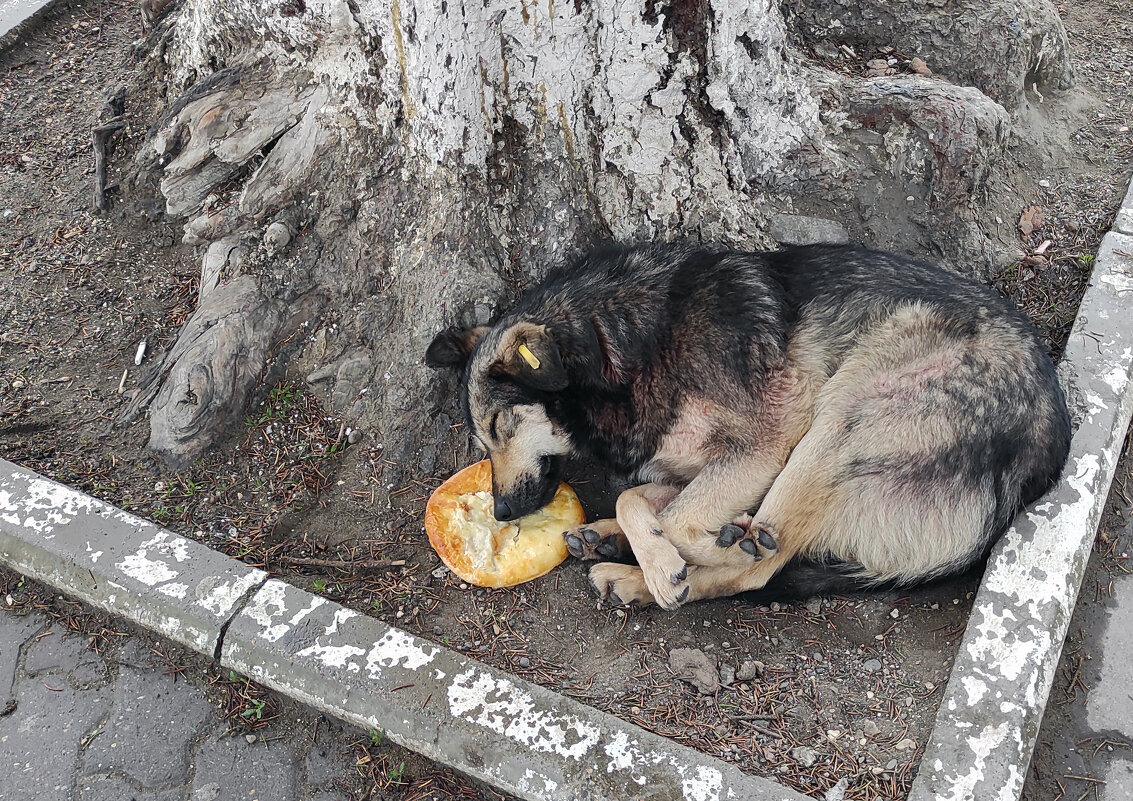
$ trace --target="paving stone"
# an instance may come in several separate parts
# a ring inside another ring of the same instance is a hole
[[[144,788],[139,789],[120,776],[103,775],[86,777],[79,782],[76,801],[184,801],[188,796],[187,787],[159,790]]]
[[[17,683],[18,706],[14,712],[0,719],[0,794],[3,798],[24,801],[72,801],[72,783],[79,757],[81,739],[101,721],[110,707],[109,694],[105,688],[75,691],[61,682],[51,685],[60,691],[49,690],[42,679],[28,678]]]
[[[321,742],[311,745],[308,749],[305,759],[304,777],[307,783],[315,787],[324,787],[336,779],[340,779],[347,774],[351,764],[350,757],[343,748],[341,743],[329,738],[325,738]]]
[[[33,638],[25,648],[24,671],[31,675],[65,673],[75,685],[82,686],[105,682],[109,676],[105,661],[88,647],[89,641],[87,637],[75,634],[58,625],[54,625],[44,634]]]
[[[43,619],[36,615],[21,615],[5,612],[0,615],[0,708],[4,707],[12,696],[12,689],[20,654],[21,646],[43,628]]]
[[[350,801],[350,794],[343,790],[336,788],[331,789],[322,789],[314,793],[309,797],[309,801]]]
[[[76,635],[57,625],[53,625],[48,631],[29,642],[25,650],[24,670],[31,675],[49,672],[70,672],[84,662],[88,662],[92,657],[99,662],[98,657],[89,651],[87,638]]]
[[[208,656],[214,653],[220,629],[244,594],[264,581],[265,573],[105,503],[0,459],[0,562],[117,616],[124,617]]]
[[[1118,759],[1111,763],[1107,769],[1101,795],[1102,801],[1133,801],[1133,762],[1122,759]]]
[[[114,712],[102,732],[87,748],[83,768],[83,775],[102,774],[117,770],[128,775],[144,786],[150,787],[175,781],[186,782],[189,774],[191,745],[215,710],[200,691],[184,682],[177,682],[157,669],[122,664],[115,687]]]
[[[201,742],[197,750],[191,798],[195,801],[222,801],[281,801],[295,798],[298,793],[298,769],[294,752],[287,746],[272,747],[259,742],[249,744],[243,736],[225,737],[226,729],[222,724],[208,734]],[[212,795],[214,786],[220,790],[220,794]]]
[[[1117,604],[1109,611],[1106,631],[1102,646],[1103,657],[1099,679],[1090,691],[1087,716],[1089,727],[1098,732],[1117,732],[1128,739],[1133,739],[1133,700],[1130,696],[1130,690],[1133,686],[1133,659],[1129,659],[1133,651],[1133,579],[1126,578],[1115,582],[1114,595]]]

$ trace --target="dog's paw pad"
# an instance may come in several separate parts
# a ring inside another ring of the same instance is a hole
[[[751,524],[745,527],[732,523],[721,527],[716,539],[716,546],[724,548],[736,546],[754,560],[759,561],[779,550],[779,546],[775,532],[772,528],[764,524]]]
[[[574,557],[581,559],[585,558],[584,543],[582,539],[570,532],[563,532],[564,540],[569,554]]]
[[[616,559],[620,558],[624,555],[618,533],[609,533],[605,534],[590,527],[585,526],[563,532],[563,536],[567,549],[571,556],[583,560]]]
[[[730,523],[721,527],[716,538],[716,544],[718,547],[725,548],[732,546],[736,541],[745,536],[745,530],[737,525]]]

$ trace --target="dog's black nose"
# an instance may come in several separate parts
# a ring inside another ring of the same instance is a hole
[[[514,517],[511,507],[507,501],[497,496],[494,500],[494,510],[493,514],[497,521],[505,522],[513,519]]]

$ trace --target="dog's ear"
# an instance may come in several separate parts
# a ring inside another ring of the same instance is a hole
[[[568,387],[569,379],[562,362],[560,351],[547,327],[527,322],[519,322],[505,333],[501,344],[500,355],[490,369],[490,374],[512,380],[519,384],[541,391],[559,391]]]
[[[449,367],[462,368],[467,361],[470,353],[478,341],[489,329],[485,325],[469,329],[461,329],[454,326],[447,329],[436,336],[426,351],[425,358],[426,365],[432,368],[444,368]]]

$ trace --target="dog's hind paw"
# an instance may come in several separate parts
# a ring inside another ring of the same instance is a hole
[[[751,557],[755,561],[759,561],[779,550],[777,535],[771,527],[765,524],[749,522],[745,525],[740,521],[721,526],[716,539],[716,545],[721,548],[737,547]]]
[[[652,603],[654,599],[646,586],[641,568],[636,566],[613,563],[602,563],[591,567],[589,575],[590,581],[602,600],[616,606],[633,603],[644,604]]]
[[[614,519],[596,521],[562,533],[569,553],[576,558],[584,560],[621,559],[628,557],[631,552],[628,542]]]

